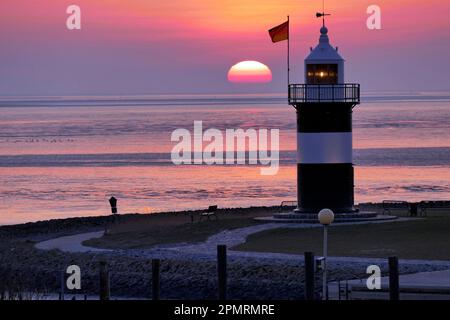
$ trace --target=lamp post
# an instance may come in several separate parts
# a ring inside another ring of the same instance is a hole
[[[323,226],[324,233],[323,234],[323,259],[324,257],[323,264],[323,282],[322,295],[322,299],[325,300],[327,299],[327,255],[328,229],[327,231],[328,225],[330,225],[334,220],[334,214],[332,210],[328,209],[323,209],[319,212],[318,217],[319,221]]]

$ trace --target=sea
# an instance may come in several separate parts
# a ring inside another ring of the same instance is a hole
[[[284,94],[266,94],[224,95],[87,96],[35,97],[0,97],[0,225],[12,224],[59,218],[107,215],[111,213],[108,199],[112,196],[117,197],[119,213],[146,213],[200,209],[213,205],[223,207],[277,206],[283,201],[296,201],[296,115]],[[450,200],[450,92],[370,92],[363,95],[361,104],[353,109],[353,140],[355,172],[355,203],[395,200]],[[261,175],[261,164],[229,165],[209,165],[205,164],[175,165],[171,160],[171,152],[176,142],[171,141],[172,132],[178,128],[193,131],[194,121],[202,121],[204,130],[214,128],[223,132],[227,129],[280,129],[280,168],[276,176]]]

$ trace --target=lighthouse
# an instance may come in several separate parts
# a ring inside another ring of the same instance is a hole
[[[288,102],[295,108],[297,125],[297,208],[288,212],[283,211],[283,202],[279,212],[270,217],[254,218],[263,221],[306,223],[319,223],[318,214],[320,210],[327,208],[332,210],[335,214],[334,222],[376,221],[396,219],[396,216],[379,215],[375,212],[369,211],[361,211],[355,207],[354,198],[354,173],[352,151],[353,140],[352,133],[352,117],[354,108],[360,104],[360,85],[356,83],[346,83],[345,78],[345,61],[337,49],[330,44],[328,29],[325,24],[325,16],[330,15],[323,12],[315,14],[323,20],[318,43],[315,48],[311,48],[309,53],[304,61],[304,83],[298,84],[288,84]],[[290,20],[274,28],[269,31],[273,42],[289,39],[289,32],[284,31]]]
[[[289,104],[295,108],[297,119],[297,194],[298,206],[294,213],[306,215],[317,214],[322,208],[329,208],[338,214],[355,213],[354,200],[354,171],[352,157],[352,114],[354,107],[360,103],[360,84],[346,83],[344,69],[345,61],[338,51],[338,47],[333,47],[330,42],[327,28],[324,21],[320,31],[319,42],[315,48],[311,48],[309,55],[304,59],[304,84],[289,84]]]

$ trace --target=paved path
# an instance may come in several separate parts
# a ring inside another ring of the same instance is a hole
[[[189,244],[183,243],[163,245],[157,245],[150,249],[138,249],[129,251],[157,252],[169,250],[173,252],[182,252],[186,254],[191,253],[203,253],[216,250],[217,244],[223,244],[231,247],[245,242],[247,237],[251,234],[275,228],[301,228],[318,227],[318,224],[291,224],[270,223],[230,230],[226,230],[210,237],[205,242],[194,244]],[[46,250],[58,249],[65,252],[110,252],[114,250],[103,249],[93,248],[81,245],[83,241],[103,236],[103,231],[85,233],[69,236],[60,237],[37,243],[35,248]],[[115,250],[118,252],[122,252],[126,250]]]
[[[229,248],[240,244],[245,243],[247,237],[252,234],[267,230],[279,228],[317,228],[322,226],[318,224],[274,223],[266,223],[247,227],[223,231],[208,238],[205,242],[192,244],[180,243],[179,244],[157,245],[150,249],[145,249],[152,251],[164,249],[164,250],[181,251],[185,253],[202,253],[216,250],[216,246],[219,244],[227,245]],[[37,248],[46,250],[57,249],[67,252],[90,252],[88,251],[103,252],[112,251],[114,250],[99,249],[83,246],[81,242],[94,238],[98,238],[103,235],[103,231],[84,233],[71,236],[66,236],[52,239],[41,242],[36,245]],[[371,222],[341,223],[336,225],[336,227],[344,225],[355,224],[380,223],[385,223],[389,221],[373,221]],[[404,221],[407,219],[398,219],[394,221]]]
[[[297,228],[301,229],[308,228],[321,228],[321,224],[295,223],[266,223],[253,226],[223,231],[208,238],[205,242],[192,244],[173,244],[156,246],[152,249],[180,250],[186,253],[205,252],[211,251],[215,252],[217,245],[225,245],[229,248],[245,243],[248,236],[262,231],[280,228]],[[407,218],[402,218],[404,219],[357,222],[340,223],[332,226],[335,227],[350,225],[384,223],[410,220]],[[239,253],[235,252],[234,254],[239,254],[243,255],[252,254],[251,252],[245,252]],[[261,253],[257,253],[256,254],[261,255]]]
[[[249,235],[262,231],[279,228],[316,228],[321,226],[317,224],[268,223],[236,229],[223,231],[208,238],[205,242],[192,244],[183,243],[173,244],[158,245],[148,249],[136,249],[116,250],[100,249],[83,246],[82,242],[89,239],[101,237],[104,231],[86,233],[52,239],[36,244],[37,248],[46,250],[57,249],[67,252],[100,252],[146,258],[175,259],[191,259],[210,260],[216,258],[216,247],[220,244],[227,245],[228,248],[244,243]],[[228,250],[228,254],[231,259],[247,259],[270,260],[272,262],[287,263],[285,262],[297,263],[303,259],[303,254],[293,254],[237,251]],[[385,265],[387,259],[375,258],[347,257],[329,257],[329,263],[359,263]],[[450,269],[450,261],[403,260],[399,261],[403,264],[430,266],[448,266]],[[393,221],[383,221],[348,223],[342,223],[336,226],[352,224],[379,223],[393,223],[396,221],[404,221],[407,219],[398,219]]]
[[[99,231],[97,232],[93,232],[78,234],[70,236],[66,236],[52,239],[37,243],[35,247],[39,249],[48,250],[58,249],[65,252],[107,252],[113,250],[104,249],[100,249],[89,247],[82,245],[83,242],[90,239],[103,237],[104,231]]]
[[[272,229],[283,228],[313,228],[321,226],[317,224],[303,224],[281,223],[266,223],[247,227],[229,230],[226,230],[209,237],[205,242],[190,244],[178,244],[155,246],[155,249],[178,250],[188,253],[215,251],[218,244],[219,245],[225,245],[229,248],[246,242],[247,237],[252,234]]]

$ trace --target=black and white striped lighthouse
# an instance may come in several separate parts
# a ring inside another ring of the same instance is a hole
[[[319,43],[305,59],[305,84],[289,84],[289,103],[296,109],[297,117],[297,189],[298,207],[295,213],[304,213],[317,214],[321,209],[326,208],[332,209],[335,213],[351,213],[356,211],[354,207],[354,171],[352,161],[352,109],[360,103],[360,89],[359,84],[344,83],[344,60],[338,52],[337,48],[332,47],[329,42],[328,31],[324,23],[320,31]]]

